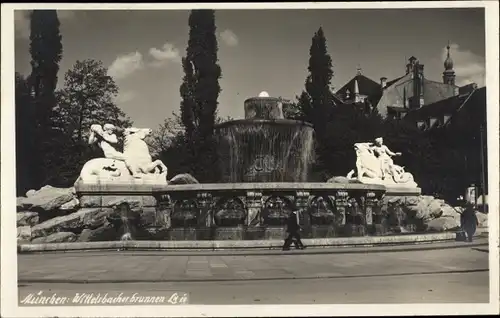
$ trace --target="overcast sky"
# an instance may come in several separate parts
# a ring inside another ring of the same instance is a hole
[[[445,48],[449,40],[457,77],[457,84],[475,83],[484,86],[485,55],[484,9],[411,9],[357,10],[224,10],[215,12],[219,47],[219,58],[223,77],[220,82],[223,91],[218,99],[220,116],[243,117],[243,101],[265,90],[272,96],[281,96],[292,99],[302,91],[307,71],[309,49],[314,32],[321,26],[327,38],[328,49],[334,63],[333,86],[338,89],[356,74],[356,67],[360,66],[364,75],[378,82],[380,77],[394,78],[403,75],[405,70],[405,59],[413,55],[425,65],[424,72],[428,79],[441,81]],[[79,59],[97,59],[103,62],[120,87],[117,103],[132,119],[136,126],[155,128],[174,111],[178,113],[180,100],[179,88],[183,74],[180,62],[187,44],[189,11],[158,10],[154,11],[59,11],[64,52],[59,75],[59,85],[63,85],[64,73]],[[16,11],[16,24],[15,56],[16,70],[25,75],[29,74],[29,23],[27,11]]]

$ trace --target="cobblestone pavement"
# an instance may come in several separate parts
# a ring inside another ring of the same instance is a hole
[[[389,276],[428,273],[463,272],[488,270],[488,255],[486,246],[482,248],[476,247],[466,247],[450,249],[419,251],[421,250],[391,252],[344,254],[296,254],[292,253],[280,255],[210,255],[209,253],[177,256],[162,251],[152,252],[121,252],[113,251],[37,254],[18,255],[18,278],[20,282],[140,282],[248,280],[291,279],[382,276]]]

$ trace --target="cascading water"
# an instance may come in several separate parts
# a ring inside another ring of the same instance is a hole
[[[245,119],[226,122],[217,126],[216,131],[218,146],[220,181],[233,183],[242,182],[306,182],[314,159],[314,130],[310,124],[298,121],[283,119],[281,104],[279,98],[265,97],[253,97],[245,101]]]

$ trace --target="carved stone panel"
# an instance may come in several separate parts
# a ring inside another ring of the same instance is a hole
[[[327,196],[315,196],[311,201],[308,211],[311,217],[311,225],[332,225],[335,221],[335,210],[334,206],[330,200]]]
[[[285,197],[281,196],[270,196],[266,201],[264,205],[263,212],[263,220],[265,225],[276,226],[281,226],[285,225],[288,218],[293,209],[292,202]]]
[[[258,191],[248,191],[246,194],[246,198],[247,216],[246,225],[250,227],[256,227],[261,225],[262,221],[262,209],[263,205],[262,200],[262,193]]]
[[[241,199],[237,197],[224,197],[219,200],[216,204],[214,208],[214,219],[215,225],[223,227],[232,226],[244,225],[246,220],[246,212],[245,207]]]
[[[176,201],[173,205],[171,217],[171,224],[173,228],[197,227],[197,220],[199,212],[199,208],[198,208],[196,200],[192,199],[181,199]]]
[[[160,226],[164,228],[170,228],[171,226],[171,217],[173,205],[170,196],[165,194],[166,195],[161,195],[157,200],[156,217],[157,217],[155,225]]]

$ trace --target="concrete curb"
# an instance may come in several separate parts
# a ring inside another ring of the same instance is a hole
[[[448,270],[440,271],[418,272],[407,272],[380,274],[341,275],[320,275],[288,276],[271,277],[231,278],[197,278],[175,279],[162,278],[160,279],[129,279],[97,279],[93,278],[89,279],[23,279],[18,279],[18,284],[103,284],[138,283],[189,283],[212,282],[230,282],[261,281],[288,280],[300,280],[323,279],[343,279],[360,278],[406,276],[425,275],[448,274],[460,274],[469,273],[488,272],[489,268],[479,268],[481,269],[465,270]]]
[[[284,240],[261,240],[231,241],[227,241],[121,241],[87,242],[55,243],[27,244],[22,244],[18,245],[18,253],[26,253],[68,251],[101,250],[179,250],[191,251],[238,250],[281,249]],[[372,246],[405,245],[410,245],[422,243],[426,243],[449,242],[454,241],[456,236],[454,232],[444,232],[446,233],[419,234],[387,236],[351,237],[341,238],[303,239],[304,244],[309,247],[349,247]]]

